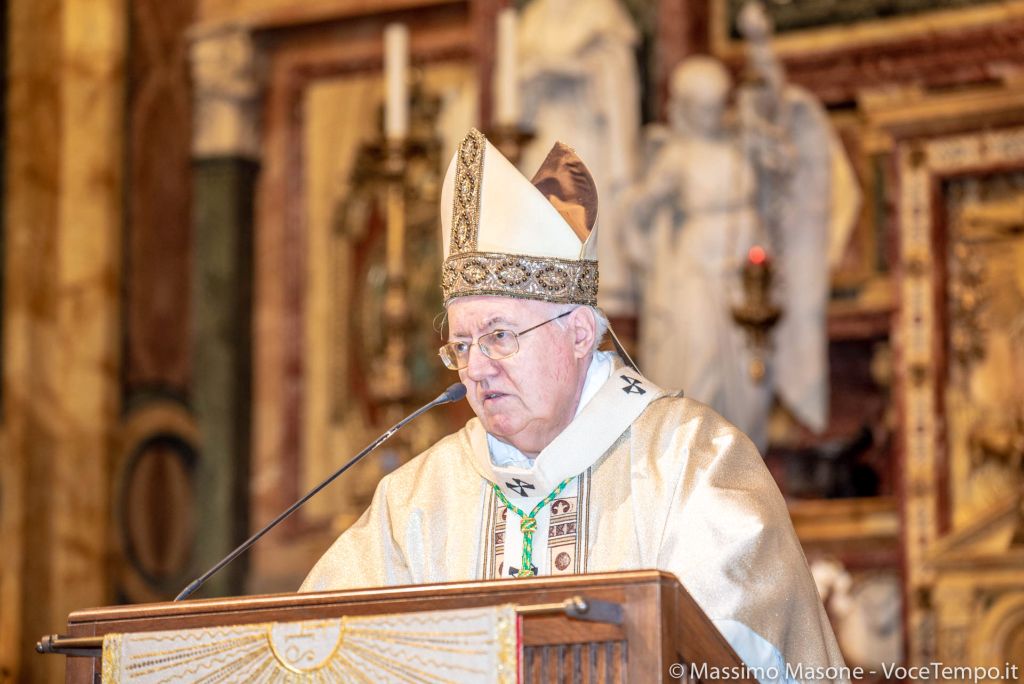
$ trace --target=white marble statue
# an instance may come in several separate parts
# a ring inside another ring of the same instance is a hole
[[[741,87],[735,113],[727,108],[732,84],[724,67],[711,57],[689,57],[673,73],[670,86],[671,130],[654,135],[659,142],[642,180],[624,194],[619,249],[628,254],[637,292],[640,325],[639,356],[644,371],[661,384],[680,388],[692,397],[709,404],[749,435],[762,450],[767,446],[768,420],[774,395],[802,425],[821,432],[828,421],[828,374],[826,324],[830,254],[839,259],[859,209],[860,194],[848,161],[820,103],[804,90],[787,82],[769,44],[771,25],[760,6],[750,3],[741,14],[740,27],[749,42],[753,83]],[[784,312],[772,335],[765,377],[757,382],[749,375],[750,343],[732,315],[732,306],[743,299],[740,271],[751,245],[765,245],[774,262],[776,277],[772,297]],[[628,313],[629,299],[621,288],[609,296],[610,315]]]
[[[861,193],[849,160],[821,103],[807,90],[786,81],[783,69],[771,46],[771,23],[760,2],[748,2],[739,13],[739,28],[747,41],[749,69],[755,78],[741,88],[737,99],[742,132],[758,173],[758,209],[777,263],[777,298],[786,310],[773,333],[774,346],[773,369],[775,390],[784,405],[800,423],[818,433],[827,426],[829,394],[826,319],[830,280],[828,270],[840,260],[859,212]]]
[[[539,168],[554,143],[560,140],[573,148],[587,163],[596,183],[601,203],[599,210],[601,253],[607,254],[615,240],[617,198],[620,190],[634,182],[640,131],[640,92],[635,50],[640,36],[631,17],[617,0],[532,0],[522,12],[518,30],[519,73],[522,102],[522,121],[536,136],[524,150],[518,168],[531,171]],[[614,262],[602,267],[602,285],[615,283],[622,277]]]
[[[732,320],[731,307],[743,298],[738,273],[751,246],[764,242],[755,202],[757,191],[755,172],[737,130],[728,124],[726,107],[732,81],[722,64],[709,57],[689,57],[673,72],[670,84],[671,131],[665,135],[642,181],[624,193],[623,206],[629,219],[620,248],[627,253],[640,286],[640,329],[639,352],[642,368],[666,386],[682,388],[687,395],[712,406],[749,435],[759,447],[764,447],[771,394],[768,384],[755,382],[749,374],[750,353],[744,331]]]

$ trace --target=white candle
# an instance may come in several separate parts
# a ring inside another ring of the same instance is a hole
[[[513,7],[502,9],[497,18],[497,49],[495,73],[495,122],[500,125],[515,126],[519,124],[520,111],[518,71],[517,30],[517,13]]]
[[[400,140],[406,138],[408,131],[408,91],[407,87],[409,63],[409,29],[403,24],[394,23],[386,26],[384,35],[385,51],[385,80],[386,88],[385,133],[389,140]]]

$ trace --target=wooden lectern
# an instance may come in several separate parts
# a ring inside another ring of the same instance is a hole
[[[69,617],[69,635],[44,639],[41,649],[67,653],[69,646],[82,655],[68,657],[67,682],[86,683],[97,681],[101,668],[98,648],[104,634],[330,618],[345,615],[366,615],[452,609],[514,603],[523,618],[523,682],[650,682],[679,680],[675,663],[713,668],[736,668],[728,671],[739,672],[743,663],[677,580],[674,575],[652,570],[601,574],[355,590],[309,594],[288,594],[100,608],[74,612]],[[701,681],[690,673],[682,677],[681,681]]]

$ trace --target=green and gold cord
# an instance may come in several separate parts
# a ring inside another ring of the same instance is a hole
[[[536,575],[532,570],[533,536],[537,529],[537,521],[535,516],[546,506],[554,501],[555,499],[576,476],[571,476],[563,481],[557,486],[527,514],[522,510],[511,503],[505,496],[498,485],[492,483],[493,488],[500,501],[511,511],[518,515],[521,520],[520,527],[523,537],[521,568],[516,577],[528,577]]]

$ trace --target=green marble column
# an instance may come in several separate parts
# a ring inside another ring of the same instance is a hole
[[[258,166],[255,162],[241,158],[199,159],[195,164],[195,257],[194,347],[195,351],[193,403],[201,438],[201,461],[198,486],[201,516],[197,554],[203,569],[212,564],[248,535],[248,482],[250,453],[252,353],[252,251],[253,195]],[[241,593],[246,559],[242,557],[207,584],[205,595]]]
[[[207,569],[249,535],[249,483],[252,410],[252,309],[254,195],[259,166],[256,127],[259,88],[255,49],[247,32],[232,26],[196,34],[192,47],[192,69],[196,92],[193,146],[194,170],[194,277],[193,334],[194,364],[193,405],[199,434],[201,459],[198,471],[199,523],[196,553],[197,573]],[[198,595],[215,596],[243,593],[247,556],[243,556],[208,582]]]

